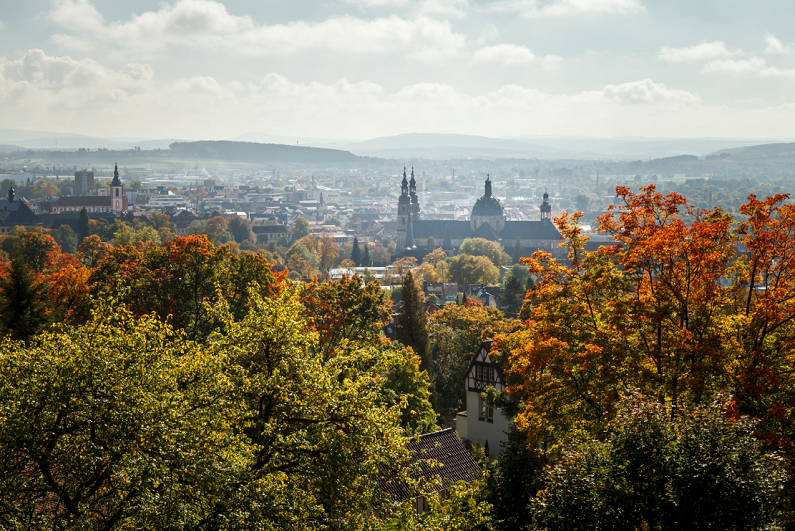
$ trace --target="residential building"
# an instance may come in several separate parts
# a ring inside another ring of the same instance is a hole
[[[487,396],[487,391],[491,387],[498,391],[504,392],[506,385],[505,377],[502,366],[491,359],[490,354],[492,341],[484,341],[470,363],[463,383],[466,389],[466,409],[457,413],[456,422],[456,430],[459,436],[474,444],[479,443],[484,447],[488,444],[490,453],[494,456],[498,455],[502,443],[507,442],[507,432],[513,422],[504,416],[502,408],[497,408]]]

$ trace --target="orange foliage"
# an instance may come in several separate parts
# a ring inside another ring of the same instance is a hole
[[[615,190],[622,203],[600,218],[600,231],[611,235],[618,244],[587,253],[586,240],[577,225],[581,214],[565,214],[555,220],[569,251],[567,265],[555,260],[549,253],[539,252],[522,260],[538,280],[528,293],[524,330],[498,338],[497,347],[510,354],[509,391],[527,405],[517,418],[517,425],[540,438],[552,434],[563,439],[575,433],[601,431],[618,398],[635,389],[674,406],[701,404],[725,390],[735,395],[730,410],[761,417],[766,432],[779,443],[795,439],[795,362],[791,352],[795,331],[795,207],[783,203],[789,196],[776,196],[759,202],[753,195],[740,210],[749,220],[735,225],[731,216],[717,208],[709,211],[692,207],[679,194],[661,195],[652,184],[636,194],[621,186]],[[745,253],[738,253],[737,244],[744,244]]]

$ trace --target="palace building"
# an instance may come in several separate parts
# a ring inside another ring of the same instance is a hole
[[[99,213],[97,212],[120,214],[128,210],[128,200],[123,190],[123,186],[119,178],[118,166],[116,164],[114,172],[114,177],[111,183],[109,196],[91,196],[83,195],[63,196],[59,198],[51,204],[51,212],[56,214],[75,212],[79,212],[84,208],[90,213]]]
[[[560,233],[551,221],[551,208],[547,192],[543,197],[543,202],[540,206],[541,219],[534,221],[518,221],[508,220],[503,207],[498,198],[493,195],[490,177],[485,181],[484,195],[478,199],[473,207],[469,221],[443,220],[420,220],[420,207],[416,192],[416,182],[413,168],[409,182],[405,168],[398,203],[397,246],[399,254],[412,254],[411,250],[424,249],[428,238],[433,237],[436,242],[442,242],[442,249],[451,252],[456,249],[468,238],[482,238],[502,244],[508,252],[512,253],[517,240],[528,255],[538,249],[552,251],[560,242]]]

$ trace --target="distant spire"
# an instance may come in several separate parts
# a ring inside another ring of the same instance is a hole
[[[409,188],[406,171],[406,167],[404,165],[404,169],[403,178],[401,184],[401,195],[407,196],[409,192]]]
[[[412,221],[412,216],[410,213],[407,218],[406,234],[404,241],[404,248],[409,249],[414,248],[413,236]]]
[[[119,165],[115,164],[114,175],[114,177],[112,181],[111,186],[121,186],[121,183],[119,177],[118,166]]]
[[[492,185],[490,180],[490,176],[491,175],[487,174],[487,179],[485,183],[485,192],[484,197],[491,197],[492,195]]]

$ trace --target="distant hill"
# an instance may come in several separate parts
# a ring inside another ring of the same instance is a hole
[[[453,159],[458,158],[502,158],[511,157],[524,158],[549,157],[562,154],[559,149],[520,141],[472,135],[453,134],[412,133],[378,138],[365,141],[346,144],[342,147],[356,154],[383,157],[396,159],[403,158]]]
[[[719,156],[725,153],[737,157],[760,157],[764,158],[769,157],[795,156],[795,143],[774,143],[772,144],[767,144],[751,146],[723,149],[717,151],[710,156],[713,157]]]
[[[221,141],[199,141],[195,142],[175,142],[170,145],[171,150],[192,158],[244,162],[312,163],[347,164],[358,162],[359,157],[347,151],[319,148],[278,144],[265,144],[249,142]]]
[[[26,149],[21,146],[15,145],[0,144],[0,153],[8,153],[16,151],[23,151]]]

